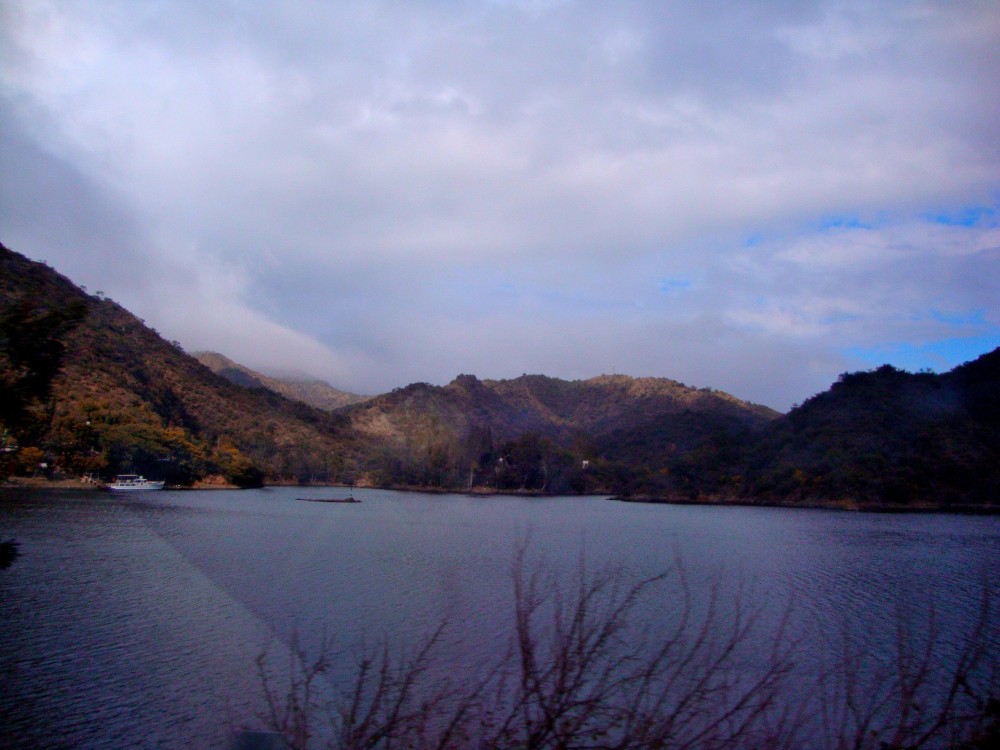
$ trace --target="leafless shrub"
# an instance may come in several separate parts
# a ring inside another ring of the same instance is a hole
[[[272,731],[280,733],[290,748],[301,750],[308,748],[315,728],[314,723],[326,708],[319,695],[322,685],[319,680],[328,672],[331,662],[331,650],[324,634],[317,657],[309,657],[296,631],[289,642],[287,668],[277,675],[270,654],[266,649],[256,659],[257,672],[264,694],[266,709],[261,718]],[[285,687],[278,687],[283,681]]]
[[[933,609],[925,626],[897,607],[893,645],[882,657],[856,645],[847,626],[841,636],[841,655],[820,678],[817,706],[822,721],[818,746],[838,750],[908,750],[912,748],[973,748],[977,741],[1000,728],[995,702],[1000,691],[996,645],[990,638],[996,634],[997,623],[986,583],[977,616],[960,644],[945,644]]]
[[[789,667],[786,652],[775,648],[763,669],[752,677],[739,667],[740,648],[749,642],[756,624],[737,600],[721,607],[721,589],[715,585],[698,612],[682,566],[675,566],[670,573],[628,584],[621,572],[605,571],[590,575],[581,570],[574,593],[567,602],[557,581],[541,576],[537,568],[528,573],[522,550],[516,557],[514,572],[515,613],[513,658],[498,671],[498,699],[481,739],[490,748],[657,748],[707,748],[728,746],[736,740],[764,733],[783,676]],[[637,605],[655,596],[672,610],[665,630],[642,623],[636,616]]]
[[[374,656],[363,652],[356,665],[356,676],[352,687],[340,697],[333,715],[333,739],[330,746],[344,750],[385,747],[426,748],[458,747],[460,742],[468,739],[467,724],[477,705],[478,687],[458,688],[446,676],[430,674],[436,649],[447,627],[443,624],[424,641],[412,656],[402,655],[396,659],[391,656],[389,645],[384,642]]]
[[[998,732],[997,656],[989,638],[996,622],[987,595],[967,640],[950,658],[943,654],[935,625],[920,632],[900,614],[892,659],[875,663],[846,634],[835,663],[808,684],[794,662],[798,645],[787,635],[788,616],[768,630],[738,597],[731,598],[718,583],[697,598],[681,564],[656,577],[631,582],[621,571],[580,572],[569,591],[539,565],[528,565],[524,548],[517,551],[513,568],[513,621],[509,649],[495,661],[453,676],[440,648],[447,627],[440,626],[414,652],[393,654],[386,641],[374,650],[363,649],[355,664],[353,681],[326,704],[318,699],[317,682],[325,681],[332,655],[325,642],[319,656],[310,659],[295,638],[285,686],[259,661],[267,708],[265,722],[295,750],[321,746],[343,750],[409,748],[558,749],[615,748],[726,749],[816,748],[820,750],[896,750],[939,747],[979,750]],[[655,602],[663,607],[665,623],[641,618]]]

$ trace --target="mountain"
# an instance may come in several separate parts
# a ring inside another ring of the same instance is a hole
[[[943,374],[906,372],[887,365],[868,372],[844,374],[828,391],[818,394],[773,423],[749,452],[745,469],[747,481],[742,493],[750,499],[806,502],[838,502],[847,505],[897,507],[918,505],[951,507],[997,505],[1000,498],[1000,348]]]
[[[238,385],[250,388],[265,388],[288,398],[302,402],[319,409],[327,411],[334,411],[345,406],[364,401],[369,397],[338,390],[324,381],[303,374],[280,377],[266,375],[239,364],[218,352],[192,352],[192,356],[215,373]]]
[[[488,484],[506,489],[611,491],[634,480],[626,478],[650,459],[660,470],[725,429],[730,439],[743,439],[779,416],[778,412],[708,389],[695,389],[669,379],[602,376],[573,382],[539,375],[527,375],[511,380],[481,380],[471,375],[461,375],[444,387],[419,382],[337,412],[350,418],[354,431],[381,447],[372,468],[383,482],[410,484]]]
[[[665,456],[674,461],[718,432],[720,423],[736,435],[750,434],[778,416],[774,411],[705,389],[698,390],[667,379],[605,376],[583,381],[566,381],[539,375],[496,381],[462,375],[444,387],[419,383],[329,411],[309,407],[301,390],[290,390],[286,382],[251,371],[218,354],[202,354],[200,363],[111,300],[88,294],[54,271],[0,246],[0,306],[9,314],[10,341],[40,353],[32,368],[48,376],[17,380],[18,363],[0,361],[8,403],[24,404],[23,414],[0,412],[0,421],[16,431],[22,446],[37,448],[65,471],[113,473],[128,470],[185,483],[206,475],[258,474],[269,481],[354,481],[372,485],[450,487],[487,484],[493,488],[556,491],[617,490],[634,483],[642,461],[669,439]],[[25,328],[26,316],[35,320],[32,336],[14,336]],[[345,400],[357,398],[323,387],[324,396]],[[18,346],[4,346],[16,360]]]
[[[444,387],[417,383],[374,398],[341,412],[351,417],[354,427],[360,432],[398,440],[412,433],[415,428],[447,422],[460,433],[474,427],[489,428],[497,439],[504,440],[532,431],[565,445],[581,434],[598,436],[657,422],[664,418],[693,413],[728,417],[749,425],[760,426],[778,417],[779,413],[766,407],[741,401],[728,394],[707,389],[696,389],[666,378],[634,378],[622,375],[597,377],[586,380],[568,381],[541,375],[526,375],[510,380],[480,380],[472,375],[461,375]]]
[[[0,245],[0,475],[36,470],[41,461],[68,473],[133,471],[183,484],[207,477],[225,477],[231,483],[347,481],[376,486],[468,487],[545,492],[602,492],[673,500],[880,508],[942,507],[956,509],[996,508],[1000,490],[1000,348],[941,375],[905,372],[887,365],[868,372],[846,373],[833,385],[785,415],[710,389],[696,389],[669,379],[602,376],[573,382],[534,374],[501,381],[462,375],[443,387],[420,383],[329,410],[275,392],[283,380],[260,375],[219,355],[201,355],[211,367],[190,356],[110,299],[88,294],[44,264],[33,262]]]
[[[1,415],[6,433],[16,429],[22,447],[40,447],[53,463],[67,471],[111,473],[134,471],[184,484],[204,475],[224,475],[234,482],[252,484],[264,477],[272,479],[307,475],[331,479],[356,453],[347,420],[265,390],[243,388],[214,373],[110,299],[88,294],[42,263],[33,262],[0,245],[0,307],[3,311],[0,381],[4,387],[4,403],[18,403],[18,411],[7,407]],[[50,373],[44,388],[18,391],[14,386],[26,379],[19,374],[36,369],[35,361],[48,362]],[[29,338],[19,334],[29,323],[36,333]],[[58,354],[59,367],[51,367],[51,360]]]

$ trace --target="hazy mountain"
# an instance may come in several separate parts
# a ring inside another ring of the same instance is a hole
[[[266,375],[235,362],[223,355],[215,352],[195,352],[191,355],[215,373],[241,386],[252,388],[265,388],[292,399],[297,400],[326,411],[334,411],[342,407],[367,400],[369,397],[342,391],[321,380],[302,373],[278,375]]]

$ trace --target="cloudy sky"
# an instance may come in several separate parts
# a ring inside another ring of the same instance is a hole
[[[994,2],[610,2],[559,0],[439,0],[422,2],[6,0],[0,6],[0,242],[116,299],[187,350],[213,349],[256,368],[307,371],[347,390],[372,394],[417,381],[444,384],[461,372],[497,379],[535,372],[573,379],[609,373],[668,377],[784,409],[828,387],[839,373],[882,364],[942,371],[1000,345],[1000,7]]]

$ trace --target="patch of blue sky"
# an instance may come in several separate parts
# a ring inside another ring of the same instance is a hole
[[[984,309],[977,309],[969,311],[957,312],[947,312],[936,309],[931,309],[926,313],[913,316],[915,320],[931,320],[951,326],[959,326],[981,328],[989,326],[985,318],[986,312]]]
[[[968,337],[958,337],[921,344],[902,342],[874,347],[855,347],[845,350],[845,354],[861,361],[872,368],[887,364],[912,372],[928,369],[938,372],[944,372],[1000,347],[1000,329],[996,329],[987,334]]]
[[[683,278],[666,278],[659,281],[658,286],[660,292],[666,295],[670,295],[692,289],[693,282],[689,279]]]
[[[822,230],[839,229],[872,229],[878,226],[878,222],[862,220],[858,215],[844,214],[846,215],[831,215],[822,217],[819,221],[819,228]]]
[[[965,227],[984,226],[996,226],[1000,217],[996,207],[984,206],[969,206],[955,210],[925,214],[926,219],[935,223],[947,226],[961,226]]]

